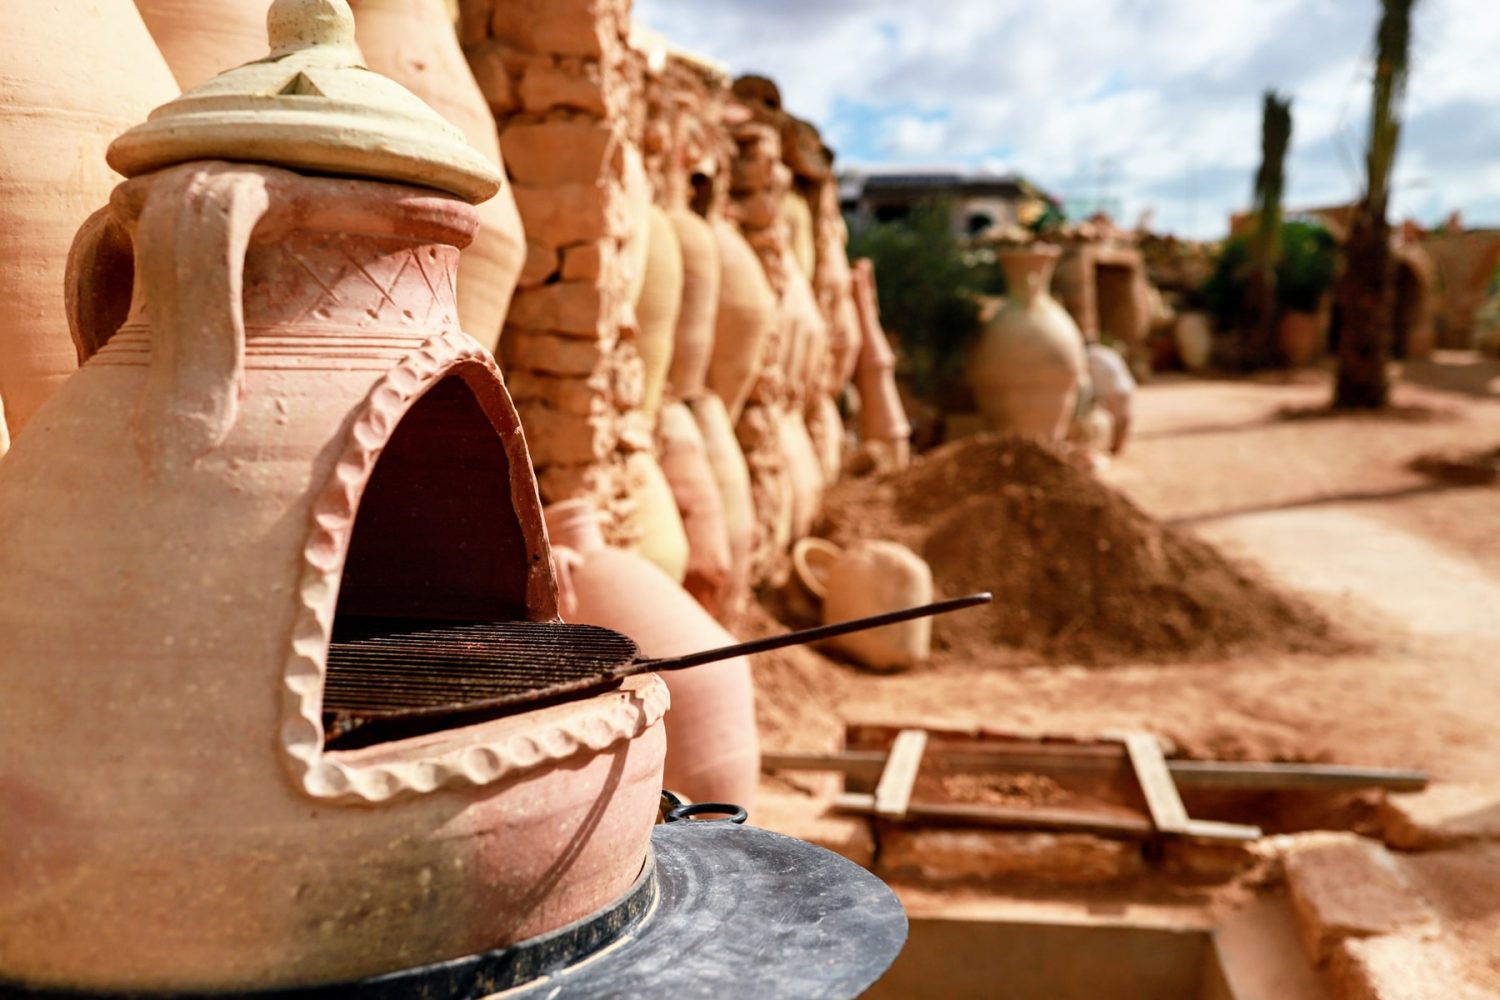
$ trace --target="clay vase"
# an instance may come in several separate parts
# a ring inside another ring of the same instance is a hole
[[[797,269],[807,279],[812,279],[816,266],[816,242],[813,215],[807,200],[795,190],[789,190],[782,198],[782,217],[789,233],[788,245]]]
[[[634,502],[626,518],[627,528],[636,539],[636,548],[641,555],[661,569],[675,583],[680,584],[685,580],[689,558],[689,542],[671,487],[659,463],[649,451],[630,453],[625,463],[625,473],[628,484],[628,493]]]
[[[228,69],[265,57],[266,52],[266,16],[271,0],[134,0],[141,16],[180,88],[188,90]]]
[[[777,302],[758,256],[733,223],[721,219],[712,222],[718,243],[721,268],[720,293],[707,386],[722,399],[732,422],[737,422],[761,367],[764,348],[775,330],[778,319]]]
[[[749,470],[722,401],[714,393],[704,393],[687,404],[699,429],[709,467],[719,491],[730,557],[730,576],[720,600],[719,620],[727,620],[738,612],[749,592],[752,554],[755,530],[755,517]]]
[[[567,500],[547,507],[546,520],[562,583],[564,620],[610,628],[632,637],[647,657],[670,657],[735,643],[735,638],[711,618],[704,609],[654,565],[631,552],[606,546],[598,527],[598,515],[590,500]],[[729,802],[751,808],[759,776],[759,754],[750,663],[744,657],[662,675],[671,693],[672,707],[666,718],[667,759],[663,776],[664,787],[695,801]]]
[[[1326,332],[1323,328],[1320,313],[1286,309],[1281,312],[1276,325],[1276,339],[1278,351],[1283,362],[1290,367],[1305,367],[1316,361],[1324,352]]]
[[[657,434],[659,462],[671,488],[687,538],[689,554],[683,586],[711,614],[718,617],[722,610],[722,601],[731,576],[731,556],[722,500],[717,482],[707,456],[706,446],[693,415],[684,403],[668,403],[661,410]]]
[[[0,458],[3,458],[10,448],[10,437],[8,429],[4,419],[4,414],[3,399],[0,399]]]
[[[70,338],[63,293],[67,257],[74,234],[87,217],[106,202],[117,177],[105,163],[104,150],[112,138],[178,92],[172,76],[130,0],[89,0],[77,3],[18,3],[7,7],[6,40],[0,54],[0,216],[6,249],[0,256],[0,395],[5,400],[3,417],[12,436],[20,437],[34,412],[78,366],[78,357]]]
[[[1053,246],[1001,252],[1000,258],[1009,291],[1007,302],[988,324],[968,364],[968,377],[977,405],[991,427],[1050,441],[1062,441],[1075,410],[1079,388],[1085,369],[1084,344],[1077,326],[1062,306],[1046,290],[1059,252]]]
[[[401,83],[462,131],[467,141],[505,172],[494,117],[469,68],[442,0],[352,0],[358,41],[368,67]],[[497,194],[479,206],[481,228],[473,243],[461,254],[458,281],[459,319],[464,330],[493,352],[498,344],[508,308],[526,258],[526,238],[510,184],[505,182]]]
[[[1188,311],[1179,314],[1173,329],[1173,337],[1178,359],[1188,372],[1199,372],[1207,369],[1212,359],[1213,338],[1211,323],[1207,314],[1199,311]]]
[[[633,304],[639,300],[646,280],[647,257],[652,225],[652,183],[646,170],[640,148],[633,143],[624,143],[622,147],[621,203],[625,232],[620,249],[620,265],[624,283],[627,302]]]
[[[679,208],[667,212],[681,250],[683,265],[683,290],[667,382],[674,397],[680,400],[692,399],[704,391],[714,345],[715,323],[719,307],[721,270],[718,242],[711,224],[690,210]]]
[[[644,385],[640,410],[653,418],[660,408],[673,359],[674,341],[683,300],[684,278],[683,256],[673,224],[663,209],[652,205],[649,212],[644,277],[636,307],[638,328],[637,347],[643,363]]]
[[[825,624],[917,606],[933,601],[933,582],[929,566],[908,548],[889,541],[861,541],[849,547],[827,568],[822,610]],[[924,618],[830,639],[828,644],[863,666],[876,670],[893,671],[906,669],[925,661],[930,653],[931,618]]]
[[[894,377],[895,356],[880,323],[872,266],[868,259],[861,259],[854,268],[853,283],[861,340],[854,377],[860,400],[858,427],[863,451],[873,459],[879,469],[904,467],[909,461],[911,425],[906,415]]]
[[[824,486],[831,486],[839,477],[843,469],[845,437],[845,429],[838,406],[834,399],[825,393],[819,393],[812,400],[806,411],[806,426],[813,444]]]
[[[809,534],[821,508],[823,489],[823,478],[817,454],[800,412],[783,410],[778,413],[778,441],[792,495],[791,542]]]

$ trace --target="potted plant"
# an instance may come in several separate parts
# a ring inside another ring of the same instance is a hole
[[[1321,224],[1308,221],[1293,221],[1284,225],[1282,232],[1282,258],[1277,268],[1276,283],[1279,312],[1276,336],[1278,350],[1284,363],[1293,367],[1309,365],[1326,351],[1329,308],[1328,298],[1336,277],[1338,255],[1336,243],[1331,233]]]

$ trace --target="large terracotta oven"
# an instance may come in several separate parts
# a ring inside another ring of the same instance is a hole
[[[346,980],[504,946],[578,919],[625,892],[642,870],[659,801],[666,687],[652,674],[595,697],[344,749],[330,741],[323,695],[338,679],[329,643],[387,617],[537,622],[557,619],[556,592],[535,482],[515,410],[492,357],[458,328],[454,288],[459,252],[476,234],[475,203],[498,187],[499,173],[422,103],[350,58],[342,3],[278,3],[272,13],[272,55],[192,90],[114,144],[110,162],[128,177],[74,245],[71,304],[83,366],[39,412],[0,469],[0,945],[0,979],[79,987],[202,989]]]

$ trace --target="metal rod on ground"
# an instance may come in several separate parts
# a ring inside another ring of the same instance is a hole
[[[620,672],[617,676],[627,676],[639,673],[683,669],[744,655],[751,655],[795,645],[801,645],[854,632],[872,629],[924,617],[940,615],[988,603],[992,600],[992,594],[985,592],[887,613],[787,633],[677,657],[651,660],[639,660]]]

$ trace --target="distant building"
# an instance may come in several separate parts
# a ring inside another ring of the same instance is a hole
[[[1042,215],[1057,200],[1018,174],[956,168],[906,169],[845,170],[839,177],[840,206],[853,232],[878,222],[896,221],[907,217],[921,203],[934,200],[947,200],[951,209],[951,229],[955,236],[977,236],[991,229],[1028,225]]]

